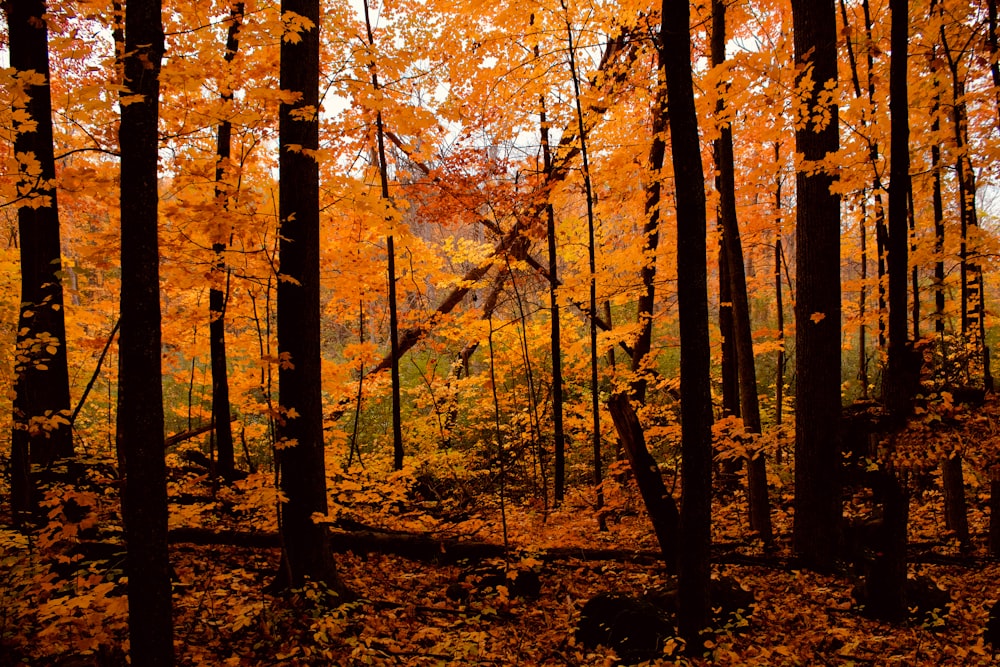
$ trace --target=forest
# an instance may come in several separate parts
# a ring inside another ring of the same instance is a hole
[[[992,665],[1000,645],[1000,418],[991,351],[1000,345],[1000,54],[995,0],[531,0],[0,0],[0,415],[0,572],[0,664],[75,667],[202,665]]]

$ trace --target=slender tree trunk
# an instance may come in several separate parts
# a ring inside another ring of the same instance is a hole
[[[907,217],[908,196],[910,191],[909,164],[909,130],[907,84],[908,0],[890,0],[891,23],[890,99],[891,137],[891,162],[890,166],[888,259],[889,267],[889,339],[887,372],[884,384],[886,407],[895,424],[901,427],[911,408],[912,384],[909,378],[911,348],[907,339],[908,222]],[[868,597],[867,612],[870,616],[888,621],[901,621],[907,614],[905,594],[908,505],[909,498],[903,482],[889,460],[879,461],[883,510],[883,536],[873,569],[866,578]]]
[[[940,134],[940,97],[937,86],[935,47],[931,55],[931,69],[935,85],[931,111],[932,120],[931,129],[931,149],[932,201],[935,239],[934,243],[935,257],[934,275],[935,313],[934,319],[935,331],[942,340],[945,329],[945,270],[944,257],[945,231],[942,190]]]
[[[213,243],[215,258],[212,270],[213,278],[209,296],[210,319],[209,332],[213,392],[212,403],[212,419],[215,426],[214,436],[217,447],[217,473],[227,480],[232,479],[235,468],[235,462],[231,420],[225,329],[229,274],[224,255],[227,245],[224,232]],[[219,125],[217,137],[217,157],[215,198],[227,210],[229,193],[225,185],[226,171],[230,159],[232,123],[226,118]],[[244,6],[241,1],[231,6],[229,27],[227,31],[226,50],[224,58],[227,64],[233,63],[239,44],[238,35],[243,19]],[[226,88],[221,95],[224,105],[233,101],[233,92]]]
[[[596,492],[596,507],[601,530],[607,530],[602,510],[604,504],[601,435],[600,426],[600,391],[598,371],[597,326],[596,322],[597,308],[596,285],[597,278],[596,265],[596,223],[594,211],[594,196],[590,175],[585,126],[575,56],[575,50],[572,31],[567,12],[567,32],[570,68],[573,84],[586,198],[588,227],[588,254],[590,275],[589,288],[589,309],[593,316],[589,318],[589,327],[591,354],[591,388],[593,479]]]
[[[910,289],[911,297],[912,341],[920,341],[921,300],[919,280],[919,268],[914,260],[911,267],[911,282]],[[909,247],[910,257],[915,257],[917,250],[917,245],[915,209],[913,197],[912,178],[910,182],[907,195],[907,217],[909,232]]]
[[[287,500],[280,504],[280,525],[282,540],[282,567],[277,584],[299,587],[308,579],[324,582],[339,592],[345,592],[339,579],[325,526],[314,521],[313,514],[327,514],[324,438],[323,434],[320,311],[320,263],[319,168],[313,153],[319,146],[319,89],[320,17],[319,0],[282,0],[281,14],[294,13],[312,24],[303,26],[296,40],[283,39],[280,47],[280,89],[300,95],[295,102],[282,104],[279,109],[279,216],[280,220],[279,273],[277,292],[278,383],[280,404],[276,444],[281,489]]]
[[[892,23],[890,77],[891,159],[890,165],[888,261],[889,267],[889,331],[888,366],[884,386],[886,408],[894,419],[901,422],[908,415],[915,386],[910,380],[912,350],[907,338],[908,302],[907,292],[908,270],[908,198],[910,190],[909,161],[909,133],[907,72],[908,22],[907,0],[891,0]]]
[[[993,84],[996,89],[994,96],[997,113],[998,127],[1000,127],[1000,61],[998,61],[997,12],[997,0],[987,0],[987,9],[988,13],[987,24],[987,44],[990,56],[990,68]]]
[[[988,540],[989,552],[992,558],[1000,558],[1000,465],[995,462],[989,467],[990,483],[990,497],[989,501],[990,517]]]
[[[776,361],[775,400],[775,425],[781,425],[783,417],[784,379],[786,359],[785,346],[784,308],[782,290],[782,276],[783,253],[781,236],[782,230],[782,182],[780,172],[776,179],[774,207],[777,219],[774,252],[774,269],[776,312],[779,348]],[[780,142],[774,142],[774,153],[776,165],[780,164]]]
[[[960,215],[960,293],[961,329],[964,342],[972,348],[972,355],[981,355],[979,359],[972,358],[967,371],[970,380],[973,373],[983,372],[984,385],[989,386],[992,382],[989,371],[988,354],[982,335],[984,331],[982,293],[982,275],[981,268],[975,258],[977,251],[969,248],[969,230],[978,226],[975,198],[977,189],[974,170],[967,150],[968,145],[967,106],[965,100],[965,86],[959,71],[959,62],[964,52],[954,52],[949,45],[943,24],[940,30],[942,49],[952,80],[952,123],[956,148],[956,166]]]
[[[734,328],[732,293],[729,259],[726,250],[721,215],[718,220],[719,242],[718,266],[719,284],[719,308],[718,317],[721,342],[722,411],[724,416],[741,417],[739,385],[739,376]],[[717,187],[720,178],[716,177]],[[733,462],[738,466],[739,462]]]
[[[554,502],[557,507],[563,502],[565,490],[565,436],[563,420],[563,383],[562,374],[560,309],[557,298],[558,276],[557,250],[554,208],[550,202],[545,205],[548,262],[548,278],[550,309],[550,333],[552,373],[552,410],[554,461]],[[551,178],[552,170],[552,161],[549,140],[549,125],[545,111],[544,96],[541,100],[540,128],[543,163],[543,168],[546,178]]]
[[[776,315],[778,323],[778,338],[779,346],[776,363],[775,398],[775,425],[782,425],[784,392],[784,376],[786,356],[785,349],[784,310],[781,279],[782,249],[782,243],[780,237],[775,240],[775,281]]]
[[[807,567],[827,572],[835,568],[842,516],[839,479],[840,455],[841,300],[840,293],[840,197],[831,190],[835,177],[827,170],[807,170],[799,163],[797,170],[796,319],[796,413],[794,547]],[[792,0],[795,58],[800,71],[812,71],[813,86],[798,103],[802,112],[812,116],[822,107],[823,123],[811,122],[796,129],[796,151],[808,164],[814,164],[839,150],[838,107],[820,100],[820,91],[837,81],[836,11],[832,0]]]
[[[56,195],[51,100],[45,4],[42,0],[7,0],[1,4],[7,19],[10,66],[22,77],[30,70],[44,77],[41,83],[22,82],[12,111],[26,115],[35,124],[33,129],[15,133],[13,151],[37,162],[38,173],[29,173],[19,160],[17,213],[19,234],[21,293],[16,342],[12,432],[12,517],[16,524],[33,514],[37,506],[30,464],[50,465],[55,459],[73,455],[72,431],[63,301],[59,219]]]
[[[676,573],[678,564],[677,542],[679,515],[674,499],[663,483],[658,466],[648,450],[641,424],[632,401],[639,405],[644,403],[647,389],[646,367],[649,363],[652,335],[652,320],[655,297],[656,262],[662,189],[661,182],[666,149],[667,107],[663,35],[657,42],[658,62],[657,87],[652,118],[652,141],[649,157],[650,175],[645,206],[646,219],[643,229],[643,262],[640,269],[640,278],[643,288],[637,303],[637,321],[639,332],[631,354],[632,384],[627,392],[615,392],[607,402],[618,437],[634,475],[652,524],[669,573]]]
[[[662,8],[664,62],[666,75],[672,162],[675,174],[677,218],[677,248],[683,248],[677,259],[678,305],[681,354],[680,382],[681,400],[682,498],[678,539],[685,547],[680,550],[678,564],[678,631],[691,653],[700,655],[703,649],[700,638],[709,621],[708,587],[710,574],[712,425],[706,267],[706,214],[705,191],[693,90],[690,32],[690,8],[687,0],[664,0]]]
[[[861,386],[861,397],[866,400],[869,395],[869,389],[870,379],[868,373],[867,328],[865,321],[867,313],[867,297],[868,289],[867,285],[868,273],[867,208],[862,200],[861,209],[861,217],[859,221],[860,239],[860,282],[858,302],[859,306],[859,323],[858,340],[859,352],[857,377]]]
[[[745,271],[735,198],[735,173],[732,128],[727,124],[720,128],[720,137],[715,141],[714,150],[717,174],[716,185],[720,195],[719,218],[722,229],[722,245],[728,271],[739,382],[739,393],[742,417],[745,429],[752,436],[760,434],[762,430]],[[751,447],[747,464],[750,527],[758,533],[766,545],[770,546],[773,541],[766,474],[766,460],[763,453]],[[712,0],[713,25],[711,50],[713,66],[718,67],[725,63],[726,24],[724,0]],[[720,96],[715,112],[721,116],[725,109],[724,101]]]
[[[159,74],[164,45],[160,0],[130,0],[125,11],[124,83],[131,103],[122,105],[119,138],[121,149],[121,310],[119,403],[118,424],[119,444],[124,454],[123,515],[127,548],[126,571],[128,582],[130,655],[132,665],[173,665],[172,603],[167,538],[167,502],[164,451],[164,419],[161,380],[161,347],[157,225],[158,203],[157,170],[158,144]]]
[[[887,339],[886,334],[887,320],[886,247],[888,235],[885,218],[885,207],[883,203],[882,193],[885,189],[877,168],[880,157],[879,144],[872,140],[869,145],[869,159],[874,172],[872,189],[874,198],[878,284],[877,288],[878,300],[878,346],[884,352],[887,348]],[[874,71],[875,42],[873,36],[873,24],[868,0],[862,0],[867,45],[866,54],[868,76],[867,89],[868,101],[874,112],[876,103],[876,89]],[[861,93],[856,64],[852,58],[851,64],[856,96],[860,99]],[[868,121],[862,120],[863,127],[867,127]]]
[[[395,471],[402,470],[404,461],[404,453],[401,422],[401,387],[399,371],[400,351],[397,305],[394,233],[389,233],[386,239],[387,260],[388,300],[390,323],[390,367],[392,402],[393,458]],[[376,132],[381,198],[388,204],[390,200],[388,181],[388,170],[385,151],[383,119],[381,109],[376,109]],[[364,6],[368,45],[374,50],[374,39],[369,14],[368,2],[365,0]],[[374,58],[370,67],[372,86],[376,94],[380,89]]]

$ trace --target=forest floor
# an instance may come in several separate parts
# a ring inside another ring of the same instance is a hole
[[[375,495],[363,485],[345,478],[334,482],[333,497],[355,502],[353,518],[380,527],[503,545],[506,532],[512,568],[540,574],[540,596],[518,597],[516,587],[482,588],[458,585],[463,573],[485,563],[395,556],[390,549],[361,554],[338,549],[339,574],[358,600],[340,607],[325,589],[314,585],[289,593],[269,593],[279,560],[279,550],[264,539],[238,546],[174,541],[170,554],[174,575],[174,626],[177,663],[189,665],[615,665],[619,660],[611,647],[585,648],[574,634],[585,602],[603,590],[642,596],[669,587],[648,523],[634,490],[612,499],[607,531],[599,531],[590,499],[580,490],[558,510],[546,512],[532,504],[505,503],[502,516],[495,498],[476,501],[459,523],[410,498],[386,503],[387,489]],[[865,618],[852,604],[850,575],[824,576],[793,568],[790,556],[790,488],[773,488],[778,551],[766,554],[745,528],[742,495],[716,501],[714,539],[717,548],[713,576],[729,576],[754,595],[756,607],[745,619],[720,627],[700,658],[682,657],[672,641],[652,664],[788,665],[997,665],[982,637],[990,606],[1000,598],[1000,564],[986,558],[987,501],[972,473],[967,477],[973,552],[960,553],[954,537],[941,529],[941,502],[936,479],[911,501],[910,537],[919,551],[911,552],[910,574],[927,576],[952,596],[948,611],[898,626]],[[121,579],[122,549],[115,536],[117,496],[100,476],[91,474],[91,486],[62,488],[50,501],[50,525],[29,537],[8,529],[0,530],[0,666],[24,664],[75,667],[125,664],[127,606]],[[173,460],[171,528],[195,526],[202,530],[261,535],[275,528],[268,478],[255,474],[232,489],[213,490],[210,480]],[[503,568],[502,558],[484,561]]]

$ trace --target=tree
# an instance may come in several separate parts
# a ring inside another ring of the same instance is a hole
[[[662,174],[666,152],[667,98],[665,86],[666,56],[664,44],[665,35],[662,29],[657,42],[657,81],[652,112],[652,138],[648,159],[648,168],[651,176],[647,185],[644,209],[645,216],[642,234],[642,262],[640,271],[641,289],[637,304],[638,335],[631,352],[632,381],[626,391],[617,391],[609,398],[608,406],[620,443],[635,477],[668,571],[675,574],[678,563],[678,533],[679,513],[673,497],[665,486],[658,465],[650,453],[636,408],[644,403],[648,386],[647,375],[651,359],[652,325],[656,285],[656,266],[662,198]]]
[[[692,652],[701,653],[700,633],[709,623],[708,587],[710,574],[712,426],[706,264],[706,218],[705,183],[702,167],[693,89],[690,35],[690,8],[687,0],[664,0],[662,7],[664,63],[674,175],[677,216],[677,247],[685,249],[677,258],[678,302],[681,352],[680,373],[681,411],[682,487],[679,538],[685,548],[679,550],[678,571],[678,630]]]
[[[216,238],[211,246],[216,258],[212,269],[214,281],[210,289],[209,299],[210,317],[210,345],[212,380],[212,418],[215,440],[218,452],[217,471],[224,479],[231,479],[235,468],[230,403],[225,331],[229,276],[224,255],[227,245],[226,238]],[[231,154],[232,122],[227,118],[220,123],[217,133],[217,155],[215,196],[224,209],[228,208],[227,201],[229,195],[224,184]],[[231,64],[237,52],[240,26],[243,20],[244,3],[238,2],[231,6],[224,59]],[[223,102],[233,102],[233,90],[225,89],[221,95]]]
[[[44,0],[8,1],[2,3],[8,26],[10,66],[16,71],[20,86],[15,96],[14,111],[25,113],[26,119],[16,128],[13,149],[18,162],[18,233],[20,244],[21,295],[17,332],[11,450],[12,482],[12,515],[16,524],[37,509],[30,464],[50,465],[56,458],[72,456],[73,450],[63,297],[59,218],[56,194],[47,24],[43,17],[46,8]]]
[[[402,470],[404,462],[404,451],[402,435],[402,427],[399,365],[401,354],[399,342],[398,309],[396,288],[397,278],[395,263],[395,233],[389,233],[386,237],[387,273],[389,320],[390,354],[391,363],[390,368],[392,395],[392,422],[394,470]],[[377,155],[380,184],[380,196],[388,207],[390,203],[388,179],[388,166],[386,160],[382,109],[377,108],[375,117],[376,123]],[[369,48],[374,49],[374,36],[372,31],[367,0],[364,4],[365,24]],[[380,88],[374,57],[370,64],[372,88],[377,96]]]
[[[587,245],[590,276],[589,281],[589,304],[588,309],[591,315],[589,319],[590,363],[591,435],[593,458],[593,480],[596,493],[596,507],[600,529],[606,530],[605,520],[602,512],[604,504],[600,418],[600,396],[597,339],[597,280],[594,199],[587,145],[587,136],[581,99],[572,28],[568,18],[565,2],[561,0],[563,9],[567,14],[566,24],[570,72],[573,86],[585,191],[588,236]]]
[[[315,152],[319,146],[319,0],[282,0],[282,16],[299,26],[284,35],[281,45],[280,77],[282,90],[295,98],[281,103],[279,114],[279,204],[280,234],[277,309],[280,414],[277,431],[277,442],[280,488],[286,499],[281,504],[282,568],[278,581],[297,588],[307,579],[323,582],[339,592],[345,592],[336,571],[326,526],[316,522],[314,515],[326,515],[327,507],[321,380],[319,170]]]
[[[796,76],[795,125],[796,153],[802,156],[796,166],[797,211],[796,216],[796,371],[794,548],[806,566],[824,571],[833,569],[838,550],[841,515],[839,468],[841,463],[839,438],[841,363],[840,242],[840,196],[831,189],[834,184],[833,171],[824,163],[839,149],[838,108],[832,92],[837,85],[837,48],[836,15],[833,0],[792,0],[792,10]]]
[[[121,314],[118,434],[125,465],[122,500],[126,542],[131,660],[134,665],[173,665],[172,601],[167,539],[167,501],[164,452],[164,421],[161,370],[158,217],[158,157],[159,75],[164,45],[160,0],[131,0],[125,10],[124,90],[121,95],[121,121],[119,135],[121,151]]]
[[[747,432],[753,435],[760,434],[762,430],[745,271],[744,260],[736,207],[734,158],[732,128],[729,123],[722,123],[719,129],[720,135],[714,142],[714,158],[718,174],[715,180],[719,196],[718,216],[722,234],[721,262],[726,266],[725,277],[720,270],[720,283],[728,278],[728,300],[731,304],[732,330],[739,388],[740,414]],[[764,543],[770,547],[773,538],[771,526],[765,458],[763,453],[752,448],[747,463],[750,525],[757,531]],[[712,7],[713,24],[711,46],[713,67],[725,66],[726,6],[722,0],[713,0]],[[720,91],[715,113],[721,117],[725,110],[724,91]],[[720,285],[720,302],[725,298]]]
[[[907,210],[910,187],[909,164],[909,129],[907,79],[908,23],[908,0],[891,0],[891,46],[890,81],[891,153],[888,223],[889,326],[888,367],[884,384],[886,409],[897,424],[902,424],[910,409],[913,384],[909,379],[911,350],[907,340],[907,269],[908,229]],[[904,482],[890,460],[881,460],[879,464],[880,492],[883,508],[883,552],[876,556],[866,579],[867,595],[866,614],[889,621],[900,621],[906,617],[905,587],[907,575],[906,550],[909,499]]]

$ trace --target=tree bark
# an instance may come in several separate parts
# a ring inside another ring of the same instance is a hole
[[[888,371],[884,384],[886,409],[895,428],[902,426],[911,408],[911,398],[915,383],[910,381],[911,349],[907,339],[908,222],[907,211],[910,188],[909,165],[909,131],[907,86],[908,0],[890,0],[891,24],[890,97],[891,136],[890,141],[891,154],[889,200],[889,236],[887,245],[889,277],[889,322]],[[879,551],[874,558],[874,564],[866,579],[868,599],[866,612],[872,617],[893,622],[903,621],[907,614],[905,590],[907,576],[906,555],[909,496],[887,452],[879,463],[883,512],[883,534]],[[893,449],[891,438],[886,450]]]
[[[554,207],[548,202],[545,207],[548,262],[548,279],[550,310],[550,332],[552,399],[552,413],[554,460],[554,503],[557,507],[563,502],[565,490],[565,436],[563,418],[563,394],[560,309],[557,298],[558,276],[557,251]],[[541,100],[540,131],[544,173],[547,179],[551,178],[552,168],[551,152],[549,146],[549,125],[544,109],[544,96]]]
[[[944,458],[942,462],[942,485],[944,498],[945,516],[945,524],[947,529],[954,532],[963,550],[967,550],[971,547],[969,531],[967,505],[961,452],[957,449]]]
[[[891,23],[890,98],[891,135],[890,142],[891,153],[889,199],[888,260],[889,286],[889,327],[888,366],[884,386],[884,399],[888,412],[899,423],[909,414],[912,395],[916,388],[915,377],[912,381],[912,350],[908,340],[908,301],[907,292],[908,270],[908,201],[910,189],[909,162],[909,117],[907,76],[908,22],[908,0],[890,0]]]
[[[209,294],[210,321],[209,328],[212,383],[212,418],[215,425],[214,437],[217,450],[216,472],[226,480],[232,479],[235,468],[235,461],[231,419],[225,331],[229,273],[224,256],[228,241],[223,235],[213,241],[214,263],[212,269],[213,279]],[[232,123],[226,118],[220,123],[217,134],[217,159],[215,175],[215,197],[224,210],[228,208],[228,191],[224,184],[231,153]],[[238,2],[231,7],[224,59],[228,65],[234,60],[239,45],[238,36],[243,19],[244,3]],[[233,99],[232,90],[224,89],[221,96],[223,103],[231,103]],[[225,283],[225,289],[220,288],[220,283]]]
[[[326,583],[339,592],[345,592],[338,577],[326,527],[315,522],[312,515],[327,513],[321,382],[320,280],[319,261],[320,233],[318,164],[313,154],[319,143],[319,0],[282,0],[282,15],[291,12],[310,21],[312,25],[303,27],[298,40],[281,40],[280,89],[301,95],[296,101],[279,106],[279,201],[280,233],[277,308],[280,416],[278,420],[276,445],[281,489],[287,500],[280,505],[280,523],[282,538],[282,570],[277,583],[299,588],[307,579]]]
[[[841,522],[839,421],[841,408],[840,389],[841,380],[840,197],[830,190],[835,178],[830,170],[812,168],[839,149],[838,106],[819,100],[824,86],[837,83],[837,46],[836,15],[833,0],[792,0],[795,55],[800,86],[804,72],[810,73],[814,84],[797,103],[796,115],[810,117],[818,114],[823,120],[804,123],[796,129],[796,152],[802,156],[797,166],[796,329],[796,410],[794,547],[806,567],[828,572],[835,567]]]
[[[630,404],[628,395],[616,392],[608,400],[609,409],[621,443],[629,462],[651,521],[668,573],[676,573],[678,560],[678,528],[679,516],[676,503],[664,484],[657,464],[649,452],[645,442],[643,430],[634,409]]]
[[[33,514],[37,506],[30,464],[50,465],[55,459],[73,455],[72,431],[62,286],[59,218],[56,193],[47,26],[43,17],[46,8],[43,0],[6,0],[2,5],[7,20],[10,65],[20,76],[31,70],[44,77],[43,83],[24,82],[14,96],[13,110],[26,115],[35,124],[32,131],[22,129],[14,135],[13,153],[37,160],[38,174],[28,173],[20,162],[18,177],[18,220],[20,255],[21,293],[16,342],[12,434],[12,517],[16,524]]]
[[[702,653],[701,633],[709,622],[708,590],[710,577],[712,425],[706,265],[706,215],[705,188],[693,91],[690,31],[690,6],[686,0],[664,0],[662,7],[664,63],[665,67],[677,215],[677,247],[685,249],[677,257],[678,307],[680,342],[682,489],[679,538],[684,547],[678,557],[678,630],[692,654]]]
[[[159,74],[164,45],[160,0],[130,0],[125,11],[124,85],[119,136],[121,151],[121,313],[118,436],[124,459],[123,515],[127,547],[126,574],[128,578],[129,628],[132,665],[173,665],[172,606],[167,537],[167,500],[164,453],[164,419],[161,380],[161,347],[158,254],[158,183],[157,178],[159,87]]]
[[[588,258],[590,274],[589,285],[589,310],[594,316],[589,319],[589,336],[591,352],[590,365],[591,422],[591,433],[593,460],[593,480],[596,493],[596,505],[600,530],[607,530],[602,509],[604,505],[602,454],[600,420],[599,354],[597,347],[597,305],[596,230],[596,221],[594,211],[595,200],[590,174],[586,130],[577,71],[572,29],[567,15],[566,22],[570,69],[573,85],[585,190],[588,230]]]
[[[714,152],[717,172],[716,185],[720,198],[718,215],[722,231],[723,256],[728,269],[729,291],[732,307],[733,329],[739,384],[740,413],[746,430],[752,437],[762,432],[748,296],[742,246],[736,208],[735,187],[735,165],[731,124],[726,123],[720,130],[720,137],[715,141]],[[764,454],[752,446],[747,462],[750,527],[758,533],[769,548],[773,540],[766,472],[766,460]],[[712,0],[713,25],[711,48],[713,66],[718,67],[725,64],[726,24],[726,6],[724,0]],[[721,116],[726,108],[724,100],[720,95],[715,112]]]

